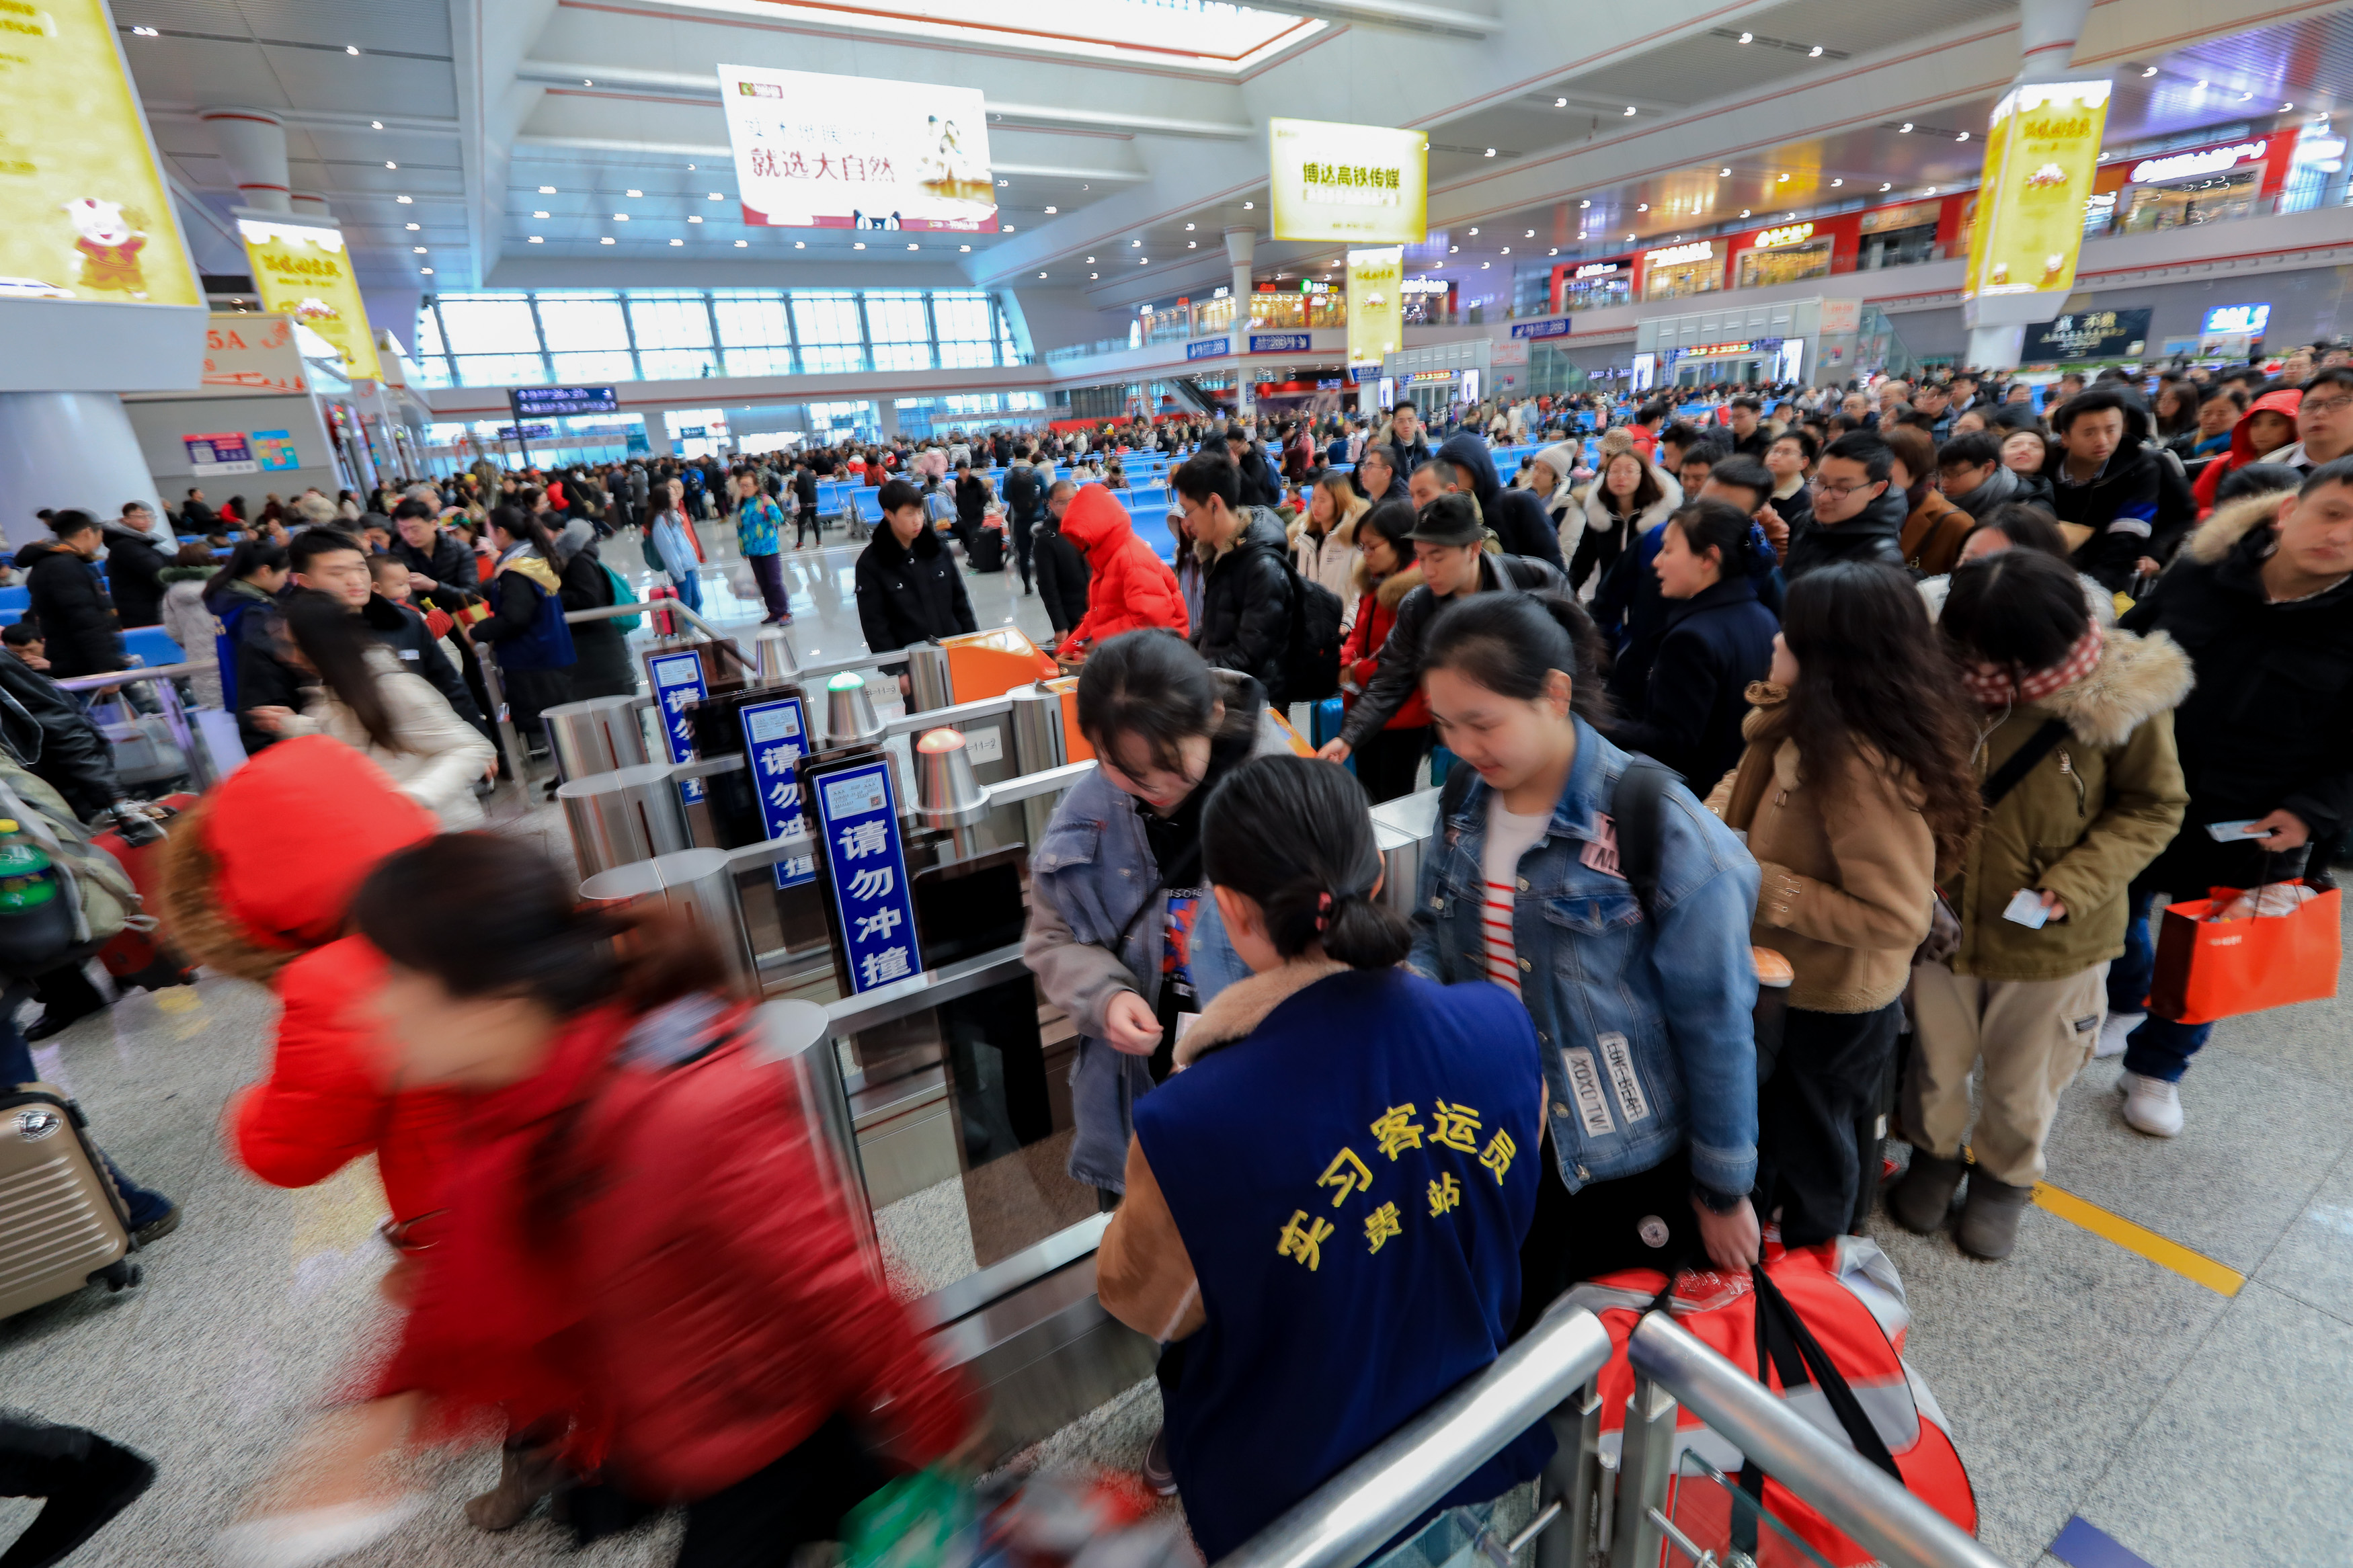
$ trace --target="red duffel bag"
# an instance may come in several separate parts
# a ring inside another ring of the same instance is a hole
[[[1615,1353],[1599,1376],[1604,1452],[1617,1454],[1635,1380],[1625,1349],[1635,1322],[1663,1295],[1676,1324],[1757,1378],[1821,1430],[1883,1468],[1958,1527],[1974,1534],[1978,1519],[1973,1489],[1936,1400],[1899,1353],[1909,1320],[1900,1279],[1883,1252],[1867,1238],[1847,1237],[1819,1247],[1780,1253],[1746,1277],[1713,1271],[1683,1272],[1669,1295],[1666,1274],[1628,1269],[1575,1287],[1567,1299],[1596,1312],[1610,1334]],[[1799,1568],[1809,1561],[1768,1527],[1759,1533],[1746,1510],[1736,1521],[1731,1495],[1714,1482],[1684,1474],[1686,1451],[1712,1465],[1833,1568],[1869,1568],[1879,1560],[1773,1479],[1745,1465],[1742,1452],[1681,1409],[1673,1489],[1666,1512],[1684,1532],[1704,1544],[1728,1541],[1753,1553],[1758,1568]]]

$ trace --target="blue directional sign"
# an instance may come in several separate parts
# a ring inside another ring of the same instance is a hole
[[[862,993],[919,973],[923,970],[892,779],[892,761],[887,756],[862,766],[821,775],[815,784],[818,822],[823,835],[832,895],[849,959],[852,989]]]
[[[800,830],[803,823],[797,773],[798,761],[807,752],[807,724],[802,700],[789,697],[744,706],[738,710],[746,745],[746,759],[766,837],[775,839]],[[813,853],[777,862],[775,879],[779,889],[812,881],[815,876]]]
[[[516,387],[510,392],[512,404],[519,416],[559,415],[564,416],[615,412],[618,407],[615,386]]]
[[[1305,332],[1251,334],[1249,339],[1250,352],[1253,353],[1306,353],[1312,349],[1312,335]]]
[[[688,706],[704,700],[707,694],[701,659],[694,652],[691,651],[655,657],[648,663],[661,716],[670,759],[674,764],[692,761],[696,754],[691,725],[687,716]],[[705,790],[701,779],[689,779],[681,784],[681,797],[690,805],[703,800]]]
[[[1187,359],[1190,361],[1225,357],[1231,353],[1230,339],[1228,335],[1195,341],[1187,345]]]

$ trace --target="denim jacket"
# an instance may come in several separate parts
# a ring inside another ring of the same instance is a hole
[[[1753,1011],[1757,988],[1748,937],[1759,883],[1759,869],[1735,836],[1679,784],[1669,788],[1661,810],[1656,931],[1624,878],[1585,863],[1588,845],[1615,843],[1606,826],[1608,804],[1629,755],[1577,719],[1576,761],[1545,835],[1521,859],[1513,925],[1524,1000],[1537,1026],[1547,1082],[1550,1127],[1562,1178],[1568,1190],[1654,1168],[1687,1144],[1694,1178],[1717,1194],[1746,1194],[1754,1184],[1757,1121]],[[1475,780],[1458,811],[1447,817],[1420,872],[1410,967],[1444,983],[1482,977],[1482,854],[1491,790]]]

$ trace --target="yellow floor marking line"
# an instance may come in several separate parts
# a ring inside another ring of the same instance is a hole
[[[2045,1183],[2035,1184],[2033,1199],[2040,1207],[2226,1297],[2235,1296],[2246,1280],[2244,1276],[2222,1264],[2082,1198]]]

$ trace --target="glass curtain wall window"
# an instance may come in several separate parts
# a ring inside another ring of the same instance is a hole
[[[702,292],[658,292],[635,293],[627,298],[630,325],[638,348],[644,379],[689,379],[721,374],[713,337],[710,306]]]
[[[995,300],[986,293],[939,291],[933,293],[930,300],[940,368],[967,368],[999,363]]]
[[[867,290],[862,298],[874,371],[932,369],[931,331],[923,292]]]
[[[860,372],[867,369],[860,307],[856,295],[846,290],[836,292],[796,292],[792,297],[792,319],[800,352],[802,374]]]

